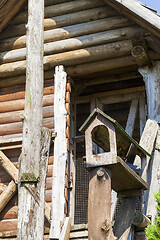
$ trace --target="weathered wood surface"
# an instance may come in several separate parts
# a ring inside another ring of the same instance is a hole
[[[17,189],[17,187],[13,180],[12,180],[7,187],[0,196],[0,213],[6,205],[8,203],[15,193]]]
[[[66,2],[49,6],[46,6],[44,10],[44,17],[47,18],[59,16],[67,14],[72,13],[79,11],[82,11],[86,9],[94,8],[99,7],[103,5],[103,2],[101,2],[98,0],[91,0],[93,1],[87,0],[80,0],[82,1],[74,2],[75,1]],[[22,23],[27,22],[27,18],[28,14],[27,11],[22,11],[18,16],[17,15],[13,21],[13,24],[18,24]]]
[[[147,8],[144,7],[139,1],[131,0],[130,1],[124,0],[110,0],[112,1],[105,0],[105,1],[108,5],[112,7],[122,14],[123,14],[135,22],[148,30],[154,35],[158,37],[160,36],[160,29],[159,16],[152,11]]]
[[[123,200],[118,213],[114,226],[114,232],[115,236],[122,240],[126,240],[130,231],[132,222],[133,222],[134,216],[134,212],[135,212],[138,199],[138,197],[130,197],[132,198],[127,198]],[[156,136],[155,132],[156,133],[158,129],[157,126],[158,126],[156,122],[149,120],[148,120],[145,127],[139,144],[151,154],[152,153]],[[136,166],[138,161],[138,166],[142,167],[141,166],[139,157],[136,156],[135,161],[134,159],[134,163]],[[152,133],[152,132],[154,132],[153,136]],[[155,126],[155,128],[152,127]],[[124,219],[123,221],[121,220]],[[146,137],[147,135],[147,139]]]
[[[137,228],[144,229],[148,226],[147,225],[151,223],[150,219],[147,217],[142,213],[138,211],[136,211],[134,216],[133,225],[135,225]]]
[[[130,109],[127,122],[125,130],[129,136],[130,134],[131,138],[132,136],[134,129],[135,124],[136,116],[138,105],[138,99],[133,99],[131,103]]]
[[[111,211],[110,213],[111,205],[111,172],[109,169],[105,168],[94,168],[93,170],[89,171],[90,177],[89,186],[88,207],[88,238],[91,239],[114,239],[114,236],[112,231],[111,216]]]
[[[65,71],[64,70],[63,66],[57,66],[55,70],[55,81],[54,85],[55,87],[54,110],[54,125],[56,134],[54,145],[54,165],[53,169],[52,198],[52,212],[51,219],[50,238],[55,238],[59,239],[62,228],[62,227],[64,220],[65,198],[64,199],[65,179],[65,175],[67,158],[67,154],[66,131],[66,119],[67,113],[65,107],[65,95],[66,89],[67,75]]]
[[[73,65],[80,64],[92,61],[96,61],[100,60],[129,55],[131,50],[133,46],[131,40],[123,40],[125,41],[121,41],[114,43],[110,43],[102,45],[92,47],[88,47],[84,49],[74,50],[62,53],[54,54],[47,56],[44,57],[44,69],[46,70],[49,68],[54,67],[57,65],[64,64],[65,66],[69,66]],[[1,64],[0,69],[0,77],[13,76],[17,75],[24,74],[26,67],[26,60],[21,60],[23,61],[19,61]]]
[[[58,54],[58,53],[70,51],[78,49],[87,48],[96,45],[100,45],[112,42],[114,42],[133,38],[135,34],[139,34],[146,31],[141,28],[136,26],[130,26],[132,27],[123,28],[109,31],[92,34],[86,36],[82,36],[74,38],[71,38],[63,40],[47,43],[44,44],[44,55]],[[3,63],[8,63],[17,61],[21,61],[26,59],[26,48],[20,48],[22,49],[18,49],[7,52],[4,52],[0,53],[0,62]]]
[[[90,19],[95,20],[102,19],[107,17],[111,17],[117,15],[117,12],[109,7],[103,7],[105,6],[97,8],[96,8],[84,10],[85,11],[79,11],[79,14],[75,13],[66,14],[64,15],[51,18],[44,19],[44,30],[48,30],[57,28],[61,28],[67,26],[73,25],[90,21]],[[8,27],[7,29],[3,31],[3,35],[0,36],[0,39],[4,39],[16,37],[25,35],[26,33],[25,28],[25,24],[23,23],[24,24],[14,25],[12,27]],[[11,30],[12,28],[13,32],[11,34]]]
[[[0,32],[8,25],[10,20],[15,16],[23,5],[26,4],[26,0],[9,0],[7,1],[3,0],[1,1],[0,10]]]
[[[29,0],[28,5],[28,22],[26,27],[27,31],[27,48],[26,57],[27,61],[26,74],[25,108],[23,123],[23,134],[22,153],[19,159],[19,180],[18,209],[18,220],[17,235],[18,239],[43,239],[44,231],[44,224],[45,194],[45,181],[48,163],[50,140],[51,134],[50,130],[42,130],[42,121],[43,115],[42,111],[43,107],[43,38],[44,16],[44,0],[37,2]],[[34,192],[34,197],[33,195],[29,192]]]
[[[69,240],[70,238],[70,231],[71,219],[72,218],[66,217],[64,221],[64,223],[60,236],[59,240]]]
[[[115,32],[114,31],[115,28],[121,28],[126,27],[132,25],[132,22],[128,20],[128,19],[121,16],[114,16],[116,17],[111,17],[103,19],[92,21],[87,23],[76,24],[72,26],[67,26],[62,28],[58,28],[45,31],[44,34],[44,41],[45,43],[57,41],[66,39],[71,38],[73,38],[86,35],[93,34],[100,32],[114,30],[109,33]],[[15,49],[24,48],[26,45],[26,37],[25,35],[18,38],[11,38],[5,39],[0,41],[0,52],[8,51],[11,50]],[[112,36],[112,34],[108,35]]]

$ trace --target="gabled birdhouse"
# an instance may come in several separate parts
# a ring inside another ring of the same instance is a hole
[[[83,133],[85,133],[86,158],[86,164],[87,168],[92,168],[102,166],[104,166],[111,169],[112,173],[112,188],[118,192],[126,190],[139,189],[147,189],[148,186],[146,182],[135,173],[123,160],[123,158],[126,158],[131,146],[134,146],[135,151],[135,155],[138,154],[139,156],[150,155],[147,151],[140,146],[133,138],[129,136],[116,120],[112,119],[112,118],[101,111],[100,109],[96,108],[90,115],[84,123],[79,130]],[[96,153],[94,151],[95,143],[99,149]]]

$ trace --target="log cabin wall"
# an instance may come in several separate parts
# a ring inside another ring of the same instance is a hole
[[[134,45],[132,40],[135,36],[140,35],[148,36],[148,32],[114,10],[99,0],[45,0],[44,42],[44,67],[45,71],[44,106],[44,125],[53,128],[53,84],[54,66],[63,64],[68,74],[74,82],[75,88],[76,104],[90,104],[91,97],[98,98],[103,98],[104,92],[115,98],[113,92],[120,92],[122,99],[124,94],[128,92],[134,97],[135,92],[145,92],[144,84],[138,70],[138,64],[135,59],[131,55],[131,50]],[[0,34],[0,112],[0,141],[2,149],[11,160],[16,164],[20,151],[20,147],[13,146],[19,144],[19,140],[22,129],[22,123],[19,114],[23,111],[24,101],[24,96],[26,44],[26,32],[25,25],[27,22],[27,5],[12,21],[10,25]],[[5,228],[6,224],[6,219],[15,219],[8,223],[12,225],[14,221],[16,226],[17,210],[17,202],[16,197],[10,202],[9,210],[4,210],[1,214],[2,231],[13,229],[9,227]],[[47,192],[46,197],[50,203],[51,195],[51,177],[53,158],[51,155],[49,163],[49,168],[47,176]],[[148,54],[152,60],[160,58],[157,54],[148,48]],[[1,168],[1,173],[6,179],[2,181],[2,189],[4,184],[8,182],[7,176]],[[12,137],[16,138],[16,144],[14,140],[11,148],[7,142],[11,142]],[[69,89],[66,98],[66,102],[69,96]],[[66,180],[66,188],[68,184],[68,180]],[[85,222],[87,221],[86,216],[84,216]],[[84,221],[78,219],[77,222]],[[82,112],[84,110],[82,105]],[[69,124],[69,118],[67,122]],[[66,199],[68,198],[66,193]]]
[[[1,100],[0,102],[1,106],[0,113],[0,148],[3,152],[18,169],[18,159],[21,152],[22,130],[23,125],[22,120],[19,115],[24,112],[25,92],[25,84],[0,89],[0,96]],[[10,235],[14,235],[17,228],[17,218],[18,210],[17,193],[0,214],[0,236],[3,236],[3,232],[12,231]],[[43,99],[44,103],[43,108],[43,126],[53,130],[54,132],[54,113],[53,109],[54,105],[54,86],[53,79],[49,80],[46,80],[44,86],[44,95]],[[51,207],[52,197],[52,183],[53,165],[54,157],[53,155],[54,141],[52,141],[51,145],[47,176],[46,185],[46,201]],[[66,136],[68,144],[68,153],[69,151],[69,141],[70,109],[70,93],[71,91],[70,84],[68,81],[66,92],[66,109],[67,111]],[[1,194],[11,180],[11,178],[5,171],[1,166],[0,169],[0,192]],[[69,174],[68,169],[69,155],[67,158],[66,176],[65,187],[65,216],[68,212],[68,188]],[[46,226],[45,231],[49,232],[47,220],[44,225]]]

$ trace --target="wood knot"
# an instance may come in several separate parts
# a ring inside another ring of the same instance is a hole
[[[107,218],[102,224],[102,225],[101,229],[106,233],[108,233],[108,230],[109,232],[111,225],[108,223]]]

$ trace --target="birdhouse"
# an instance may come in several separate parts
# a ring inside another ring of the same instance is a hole
[[[117,192],[134,189],[147,189],[148,187],[147,183],[134,172],[123,160],[128,154],[130,150],[131,146],[134,146],[135,151],[135,155],[143,156],[146,155],[151,155],[140,146],[133,138],[129,136],[116,120],[107,115],[103,112],[100,109],[96,108],[84,123],[79,130],[83,133],[85,133],[86,158],[86,164],[87,168],[92,168],[97,167],[104,166],[111,169],[112,175],[112,188]],[[100,151],[94,152],[95,144]]]

